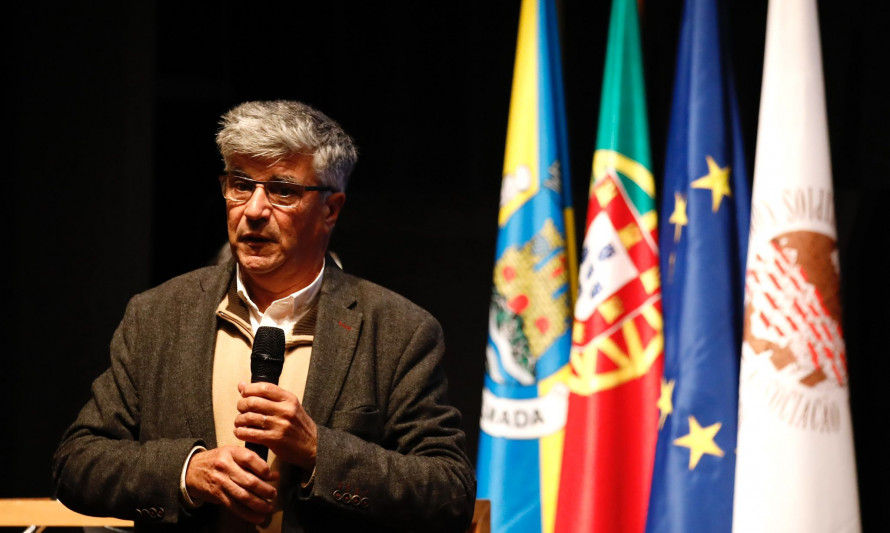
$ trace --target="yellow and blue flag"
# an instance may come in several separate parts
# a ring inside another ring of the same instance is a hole
[[[568,393],[565,382],[570,346],[576,258],[573,216],[572,212],[556,6],[554,0],[522,0],[498,221],[499,229],[489,323],[489,334],[477,470],[479,498],[491,500],[491,527],[495,533],[552,531]]]
[[[686,0],[679,46],[664,181],[660,240],[665,343],[663,376],[659,401],[660,425],[646,530],[652,532],[714,532],[731,530],[737,425],[739,356],[743,333],[744,274],[750,215],[750,192],[729,58],[727,35],[720,30],[726,14],[721,0]]]

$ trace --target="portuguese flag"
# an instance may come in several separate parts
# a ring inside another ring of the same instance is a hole
[[[569,398],[555,531],[570,532],[593,531],[644,532],[657,433],[663,342],[654,181],[651,166],[636,0],[613,0],[596,148],[594,157],[586,229],[579,274],[580,288],[575,308],[570,359]]]

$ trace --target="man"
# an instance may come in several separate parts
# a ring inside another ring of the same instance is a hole
[[[134,519],[138,529],[149,530],[155,524],[175,524],[182,530],[232,531],[463,530],[468,526],[475,496],[475,479],[464,450],[459,413],[446,403],[446,382],[439,364],[444,350],[440,325],[428,313],[394,293],[344,273],[325,258],[329,238],[345,200],[344,188],[357,156],[351,137],[325,115],[297,101],[244,103],[224,115],[217,141],[227,172],[220,180],[226,201],[229,242],[235,262],[186,274],[132,298],[111,343],[111,367],[93,383],[92,397],[66,433],[53,459],[57,493],[64,504],[80,512]],[[261,325],[283,328],[287,347],[279,385],[250,383],[250,355],[254,335]],[[244,447],[245,441],[268,447],[268,461]]]

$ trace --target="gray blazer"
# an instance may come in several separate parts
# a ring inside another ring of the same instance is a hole
[[[462,531],[470,524],[475,496],[475,478],[465,451],[459,413],[446,402],[446,380],[439,364],[445,349],[440,325],[429,313],[392,292],[327,266],[321,291],[313,351],[302,405],[318,425],[317,475],[310,491],[292,487],[286,494],[285,531],[381,530]],[[78,512],[137,520],[137,530],[152,530],[164,523],[187,531],[205,530],[214,523],[217,508],[207,505],[189,514],[180,507],[179,480],[184,459],[195,444],[216,447],[212,407],[212,367],[217,325],[216,310],[232,279],[233,263],[193,271],[133,297],[111,343],[111,367],[93,382],[92,396],[62,440],[52,462],[58,499]]]

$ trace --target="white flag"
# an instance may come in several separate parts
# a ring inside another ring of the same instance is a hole
[[[842,336],[838,256],[816,0],[770,0],[769,6],[752,203],[745,301],[745,329],[740,376],[740,412],[737,451],[733,528],[737,532],[859,532],[860,526],[844,341]]]

